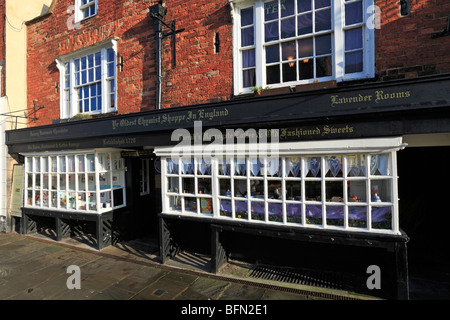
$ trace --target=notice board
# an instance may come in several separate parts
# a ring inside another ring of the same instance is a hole
[[[22,215],[21,209],[23,206],[23,200],[24,196],[23,192],[24,186],[24,165],[14,165],[13,170],[13,176],[11,198],[11,216],[17,216],[21,217]]]

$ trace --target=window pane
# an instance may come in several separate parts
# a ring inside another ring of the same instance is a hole
[[[288,177],[300,177],[301,169],[301,161],[300,157],[287,157],[285,161],[285,176]]]
[[[294,223],[302,223],[302,205],[300,204],[286,204],[286,210],[287,222]]]
[[[272,22],[265,24],[265,42],[267,42],[280,39],[279,38],[278,31],[278,21],[274,21],[276,22]]]
[[[347,53],[345,55],[345,73],[349,74],[352,73],[362,72],[363,70],[363,52],[361,51],[355,51],[357,52],[353,52]]]
[[[283,222],[282,213],[282,204],[280,203],[269,203],[268,206],[268,217],[269,221],[279,222]]]
[[[313,49],[313,38],[306,38],[308,39],[299,40],[298,42],[298,46],[299,58],[309,57],[313,56],[314,52],[313,54],[314,47]]]
[[[296,70],[297,70],[295,61],[287,63],[284,63],[282,67],[283,69],[283,82],[296,81],[297,79],[297,75]]]
[[[379,154],[377,155],[371,155],[370,172],[373,175],[391,175],[391,168],[389,158],[390,160],[389,154]]]
[[[219,179],[219,193],[222,197],[223,196],[231,197],[231,183],[230,179]]]
[[[279,65],[274,65],[276,66],[268,66],[266,69],[266,82],[267,84],[280,83],[280,69]]]
[[[241,26],[253,25],[253,8],[251,7],[246,9],[241,10]]]
[[[168,187],[167,191],[169,192],[173,192],[178,193],[179,191],[179,181],[178,177],[168,177]]]
[[[327,9],[316,12],[315,17],[315,30],[316,32],[324,30],[330,30],[331,28],[331,9]]]
[[[182,181],[183,193],[187,193],[194,194],[195,192],[195,185],[194,178],[183,178]]]
[[[230,200],[226,200],[220,199],[220,215],[222,216],[226,216],[231,217],[232,215],[232,211],[231,202]]]
[[[283,61],[288,60],[295,60],[296,58],[296,45],[295,41],[292,41],[288,42],[282,43],[282,57]]]
[[[353,227],[366,228],[367,226],[367,207],[352,206],[348,206],[348,223],[349,227]]]
[[[281,21],[281,38],[285,39],[283,38],[295,37],[295,17],[290,17],[292,18],[288,18]]]
[[[328,35],[320,36],[316,37],[315,39],[316,51],[316,55],[332,54],[331,34],[326,34]]]
[[[305,181],[305,196],[307,201],[321,201],[321,181]]]
[[[363,43],[362,28],[356,28],[358,29],[353,29],[345,31],[345,50],[347,51],[351,50],[360,49],[363,47]]]
[[[249,27],[241,30],[241,45],[242,47],[254,45],[254,29],[253,27]]]
[[[204,214],[209,214],[213,213],[212,204],[212,199],[210,198],[200,198],[200,212]]]
[[[284,17],[289,16],[295,14],[295,0],[282,0],[281,3],[281,17]]]
[[[267,46],[266,49],[266,63],[268,63],[279,62],[280,58],[279,47],[278,43],[277,45]]]
[[[264,4],[264,15],[265,21],[273,20],[278,18],[278,0],[273,1],[269,2],[268,2]]]
[[[248,219],[248,206],[246,201],[235,201],[235,217],[238,219]]]
[[[339,156],[326,156],[325,159],[325,176],[328,177],[341,177],[343,176],[342,167],[342,156],[338,155]]]
[[[114,63],[108,63],[107,70],[107,76],[109,77],[113,77],[115,76],[115,72]]]
[[[320,177],[321,175],[321,158],[319,157],[312,157],[310,158],[305,158],[307,171],[305,176],[310,177]]]
[[[95,77],[96,81],[101,80],[101,67],[96,67],[95,72]]]
[[[392,209],[389,205],[388,207],[372,207],[371,212],[372,224],[372,228],[377,229],[392,229]]]
[[[298,24],[297,31],[298,35],[303,35],[305,34],[312,33],[312,14],[310,13],[302,15],[301,14],[298,18]]]
[[[347,185],[348,202],[367,202],[366,182],[364,181],[349,181],[348,180]]]
[[[107,62],[114,62],[115,60],[115,53],[113,49],[112,48],[108,48],[110,49],[107,49]]]
[[[262,180],[251,180],[250,183],[251,197],[255,198],[264,199],[264,181]]]
[[[315,59],[305,59],[299,62],[299,74],[300,80],[303,80],[310,79],[314,78],[314,69],[313,60]]]
[[[281,181],[269,181],[268,184],[268,198],[271,199],[277,199],[281,200],[282,198],[282,186]]]
[[[185,207],[185,211],[194,212],[192,213],[197,213],[197,198],[189,197],[185,197],[184,199]]]
[[[327,225],[343,226],[344,224],[344,206],[326,206],[326,211]]]
[[[318,58],[316,60],[316,70],[317,74],[316,77],[323,77],[332,76],[332,61],[331,56],[326,56],[328,57],[324,57]]]
[[[391,192],[391,180],[389,179],[382,179],[380,180],[371,180],[371,201],[374,202],[390,202],[392,201]]]
[[[212,193],[211,183],[211,179],[209,178],[199,178],[198,181],[198,193],[201,194],[206,194],[211,195]]]
[[[247,88],[248,87],[254,87],[256,84],[255,69],[250,69],[248,70],[244,70],[243,73],[243,87]]]
[[[330,0],[314,0],[315,4],[315,9],[326,7],[331,5]]]
[[[91,69],[94,65],[94,56],[92,53],[91,55],[88,55],[87,59],[89,69],[90,67]]]
[[[343,196],[343,182],[341,181],[326,181],[326,201],[331,202],[342,202],[344,201]]]
[[[254,67],[255,65],[255,50],[253,49],[251,50],[247,50],[242,52],[242,62],[243,68]]]
[[[357,1],[359,2],[350,3],[345,5],[345,23],[346,25],[350,25],[358,23],[361,23],[363,20],[363,18],[362,1]]]
[[[310,11],[312,9],[311,2],[313,0],[297,0],[298,13],[301,13],[306,11]]]
[[[256,220],[263,221],[265,220],[265,206],[264,202],[258,201],[252,201],[251,204],[251,210],[252,220]]]
[[[306,223],[309,224],[316,224],[321,225],[322,223],[322,206],[320,205],[306,205],[306,213],[305,211],[306,219]]]
[[[247,180],[239,179],[234,179],[234,196],[239,197],[246,197],[247,195]]]
[[[365,155],[347,155],[347,175],[350,177],[361,176],[365,176],[366,174],[366,159]]]

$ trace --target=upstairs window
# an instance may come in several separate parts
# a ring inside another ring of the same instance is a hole
[[[373,0],[274,0],[270,1],[238,1],[235,7],[235,54],[236,64],[235,77],[237,85],[236,94],[250,92],[252,87],[267,86],[272,88],[310,83],[320,81],[334,80],[341,81],[372,77],[374,72],[374,33],[372,27],[366,26],[366,22],[371,20]]]
[[[63,87],[61,91],[61,118],[70,118],[79,114],[96,114],[116,111],[116,55],[114,45],[110,47],[94,49],[82,54],[74,54],[57,59],[59,68],[61,73],[61,83],[63,83]]]
[[[76,10],[75,13],[75,19],[78,23],[80,21],[96,15],[97,14],[98,6],[98,0],[76,0],[75,3]]]

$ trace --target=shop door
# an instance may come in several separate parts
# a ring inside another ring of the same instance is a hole
[[[127,193],[129,201],[129,207],[132,212],[132,238],[145,238],[152,237],[157,238],[158,231],[157,214],[161,211],[160,200],[160,188],[156,188],[155,181],[156,177],[155,170],[155,157],[143,157],[129,158],[127,162]]]

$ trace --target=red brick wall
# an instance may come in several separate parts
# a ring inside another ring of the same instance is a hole
[[[118,113],[122,114],[154,109],[156,96],[155,37],[153,21],[149,15],[149,7],[157,1],[140,0],[134,1],[114,0],[99,0],[98,15],[82,22],[80,29],[69,30],[67,22],[71,15],[67,10],[75,2],[71,0],[59,0],[51,15],[28,23],[28,54],[27,59],[28,105],[31,109],[34,100],[46,108],[39,111],[37,122],[31,121],[30,126],[49,124],[60,117],[60,92],[54,87],[59,80],[59,72],[55,61],[57,57],[114,37],[118,37],[118,54],[124,58],[123,71],[117,71],[118,104]],[[165,21],[176,20],[177,28],[186,30],[177,35],[177,66],[172,65],[172,37],[163,38],[163,95],[162,103],[164,108],[229,99],[232,92],[232,66],[230,10],[225,0],[198,0],[187,1],[166,0],[167,15]],[[221,44],[220,53],[214,53],[213,39],[216,32],[219,33]],[[164,27],[164,32],[170,31]]]
[[[39,111],[37,122],[30,122],[31,126],[47,124],[60,117],[60,95],[55,86],[59,79],[59,73],[54,58],[114,37],[119,37],[118,52],[124,59],[123,71],[117,71],[118,103],[118,114],[155,109],[156,77],[154,27],[148,9],[157,0],[99,0],[98,15],[83,22],[79,30],[69,30],[66,23],[70,16],[66,9],[74,4],[74,0],[58,0],[53,15],[28,23],[28,106],[32,107],[34,99],[46,108]],[[186,29],[176,36],[176,54],[177,66],[173,65],[173,46],[172,37],[163,38],[163,53],[162,106],[166,108],[227,100],[233,97],[232,54],[232,30],[230,10],[226,0],[166,0],[167,15],[165,21],[176,20],[176,29]],[[376,31],[376,75],[379,80],[385,80],[414,77],[450,72],[450,36],[432,39],[430,34],[444,30],[450,10],[450,0],[411,0],[411,13],[404,17],[400,17],[398,0],[375,0],[381,11],[381,28]],[[216,53],[214,43],[216,32],[220,40],[220,52]],[[170,31],[164,27],[164,32]]]
[[[447,24],[447,20],[450,13],[450,0],[411,0],[411,13],[407,16],[400,16],[398,0],[375,0],[381,11],[381,28],[376,33],[376,70],[381,80],[408,78],[450,72],[450,36],[432,39],[431,35],[444,30]]]

